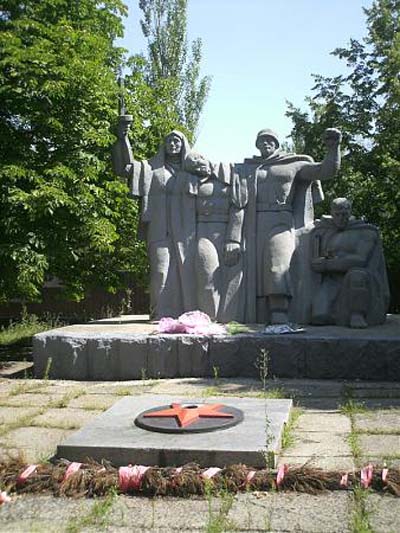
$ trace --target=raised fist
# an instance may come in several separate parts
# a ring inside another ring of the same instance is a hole
[[[240,258],[241,251],[241,247],[239,243],[233,242],[227,242],[224,247],[224,264],[227,266],[233,266],[237,264]]]
[[[324,137],[324,141],[327,148],[335,147],[339,145],[341,141],[342,137],[341,131],[335,128],[329,128],[325,130]]]

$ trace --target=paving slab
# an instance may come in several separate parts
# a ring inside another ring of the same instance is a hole
[[[400,530],[400,499],[388,494],[389,495],[385,495],[372,494],[368,496],[366,508],[369,513],[369,520],[373,533],[398,533]]]
[[[137,529],[144,528],[148,530],[181,531],[204,531],[209,521],[214,514],[218,513],[221,503],[220,499],[214,497],[209,501],[203,498],[189,498],[185,499],[173,498],[156,498],[152,499],[129,497],[122,496],[116,501],[108,518],[109,523],[117,525],[120,527],[132,527],[133,523]]]
[[[99,460],[105,458],[118,465],[128,464],[171,465],[181,465],[194,460],[203,466],[221,466],[238,463],[259,466],[265,466],[265,458],[263,453],[266,443],[266,429],[265,412],[269,413],[269,439],[268,454],[273,467],[275,460],[275,454],[279,451],[283,425],[288,421],[292,400],[264,400],[245,398],[211,397],[204,403],[220,403],[240,409],[244,412],[244,419],[239,425],[218,431],[183,435],[160,433],[145,430],[135,426],[133,422],[138,414],[151,408],[177,403],[185,403],[186,400],[171,396],[145,395],[120,399],[111,409],[99,416],[58,446],[57,456],[80,462],[88,457]]]
[[[71,431],[62,429],[34,427],[22,427],[11,431],[2,437],[2,445],[8,448],[14,448],[20,450],[26,456],[27,460],[32,461],[44,460],[55,453],[57,445],[69,435]]]
[[[31,417],[39,412],[37,407],[14,407],[0,406],[0,424],[8,424],[13,423],[17,424],[19,420]]]
[[[400,432],[400,410],[393,409],[388,411],[378,410],[372,411],[365,413],[358,414],[354,416],[355,429],[358,431],[369,431],[396,432]]]
[[[400,435],[385,435],[379,434],[375,435],[369,434],[362,434],[358,437],[362,452],[365,457],[377,457],[400,456]]]
[[[332,456],[334,455],[318,456],[314,455],[308,456],[292,456],[289,454],[284,453],[278,457],[278,466],[285,464],[293,466],[303,466],[305,465],[326,470],[351,471],[354,469],[355,464],[352,455],[344,456]]]
[[[349,495],[338,492],[315,496],[296,493],[278,493],[240,494],[235,497],[235,501],[228,515],[228,519],[232,520],[239,529],[244,530],[253,528],[259,531],[305,532],[312,533],[342,533],[350,531],[349,517],[352,507],[352,501]]]
[[[70,429],[78,429],[103,411],[99,410],[98,411],[92,410],[85,410],[69,408],[64,408],[62,409],[48,409],[43,413],[32,418],[31,423],[32,426],[38,426],[51,428]],[[1,415],[1,408],[0,410],[0,417]]]
[[[296,432],[326,432],[334,434],[349,433],[351,432],[351,423],[349,417],[346,416],[339,413],[328,413],[323,416],[319,413],[305,413],[300,416],[296,422]]]
[[[317,456],[351,456],[351,451],[347,442],[346,437],[343,433],[304,431],[300,432],[294,431],[295,440],[294,444],[285,450],[285,454],[292,456],[306,457]]]
[[[17,394],[5,396],[0,396],[0,405],[6,406],[25,407],[29,407],[33,406],[38,407],[45,407],[49,406],[54,402],[60,401],[63,396],[62,394],[20,393],[22,394]]]
[[[73,408],[85,409],[92,410],[103,410],[107,409],[117,402],[120,398],[119,396],[104,394],[85,394],[77,398],[73,399],[68,403],[68,407]]]

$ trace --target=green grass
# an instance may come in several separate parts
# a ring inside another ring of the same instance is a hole
[[[40,319],[35,315],[30,315],[23,313],[20,321],[11,323],[9,326],[0,328],[0,345],[7,345],[19,343],[29,340],[35,334],[51,329],[60,325],[57,319],[52,318],[44,319]]]
[[[340,410],[341,413],[345,415],[350,417],[350,418],[356,414],[365,413],[369,412],[368,411],[364,404],[355,400],[351,398],[341,405]]]
[[[213,503],[217,498],[213,498],[212,489],[212,485],[206,486],[206,496],[208,503],[208,518],[205,530],[208,533],[221,533],[227,531],[234,531],[236,528],[234,522],[228,519],[228,514],[232,507],[234,500],[234,495],[225,491],[221,491],[216,495],[219,503],[219,507],[217,510],[213,510]]]
[[[366,507],[368,492],[370,492],[358,486],[353,489],[354,506],[354,510],[352,515],[351,528],[351,533],[373,533],[369,518],[371,513]]]
[[[294,433],[294,429],[296,425],[298,419],[303,412],[299,407],[292,408],[288,422],[284,426],[281,442],[281,449],[284,450],[288,448],[294,444],[295,440]]]
[[[250,332],[251,330],[249,327],[243,324],[233,321],[226,324],[226,329],[228,333],[228,334],[233,335]]]
[[[84,529],[91,527],[96,528],[96,531],[102,531],[108,524],[108,515],[111,510],[117,495],[116,491],[111,491],[106,497],[99,500],[94,503],[90,511],[84,516],[77,518],[73,517],[68,524],[66,528],[66,533],[78,533]]]

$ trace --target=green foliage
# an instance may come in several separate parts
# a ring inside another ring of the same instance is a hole
[[[158,100],[168,115],[172,113],[175,117],[175,121],[188,134],[188,138],[192,140],[198,123],[201,112],[208,95],[210,84],[210,77],[200,77],[201,51],[202,44],[199,38],[189,44],[187,37],[187,0],[139,0],[139,6],[143,14],[141,25],[143,33],[147,40],[148,46],[148,58],[145,64],[144,69],[149,86],[153,89]]]
[[[63,279],[66,295],[73,299],[82,299],[87,288],[100,285],[114,292],[121,284],[120,272],[127,269],[143,271],[143,250],[132,239],[137,218],[137,209],[127,197],[127,187],[116,180],[110,168],[110,148],[115,139],[110,128],[116,120],[116,105],[118,90],[115,74],[122,59],[123,50],[114,46],[114,40],[123,34],[122,16],[127,12],[121,0],[81,0],[75,3],[68,0],[29,0],[24,2],[5,0],[0,15],[0,138],[0,215],[2,231],[0,235],[0,302],[16,297],[28,300],[38,299],[43,282],[48,274]]]
[[[0,328],[0,346],[14,344],[26,341],[36,334],[59,326],[60,324],[57,319],[47,318],[40,319],[35,315],[30,315],[24,312],[20,321],[11,323],[9,326]]]
[[[398,245],[400,234],[400,83],[398,74],[400,70],[400,39],[398,30],[400,18],[400,0],[375,0],[371,8],[365,10],[368,36],[361,42],[351,38],[348,48],[337,48],[333,54],[346,62],[350,74],[333,77],[315,76],[314,97],[306,99],[310,108],[309,114],[289,104],[287,115],[293,120],[292,140],[296,151],[308,153],[319,159],[323,156],[315,146],[322,146],[320,141],[324,128],[334,126],[342,129],[344,153],[342,169],[339,178],[325,185],[327,200],[320,211],[328,212],[330,200],[336,196],[346,196],[352,199],[354,215],[364,215],[368,221],[380,227],[388,266],[392,280],[400,277],[400,249]]]

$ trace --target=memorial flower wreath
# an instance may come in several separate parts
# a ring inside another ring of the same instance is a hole
[[[370,464],[358,471],[347,472],[322,470],[308,465],[297,467],[282,465],[275,471],[268,469],[252,469],[242,464],[232,465],[222,469],[217,467],[203,468],[193,462],[179,467],[152,467],[141,465],[130,465],[117,468],[107,462],[98,463],[93,461],[82,463],[61,460],[54,463],[48,463],[27,465],[19,458],[0,462],[0,505],[9,502],[13,494],[40,493],[50,493],[55,496],[82,497],[104,496],[112,490],[129,495],[189,497],[222,490],[231,492],[284,490],[315,494],[320,492],[338,490],[352,490],[360,487],[366,489],[370,488],[378,492],[386,492],[400,497],[400,469],[377,468]]]

